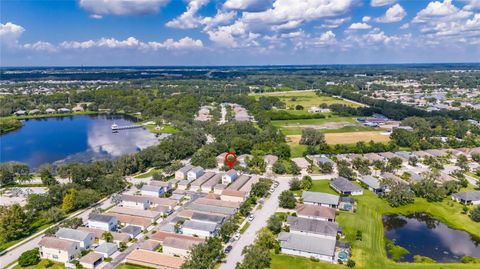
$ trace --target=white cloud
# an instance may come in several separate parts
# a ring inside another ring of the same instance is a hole
[[[206,17],[201,20],[201,23],[205,26],[204,30],[207,30],[213,27],[220,25],[222,25],[231,21],[236,17],[236,12],[232,11],[227,12],[219,10],[215,16],[213,17]]]
[[[16,46],[18,42],[18,40],[25,30],[22,26],[18,25],[15,24],[11,22],[6,22],[8,23],[2,24],[0,22],[0,43],[9,46]]]
[[[395,5],[389,8],[383,16],[376,19],[377,22],[384,23],[389,23],[398,22],[402,20],[407,14],[404,8],[399,4],[395,4]]]
[[[319,27],[324,28],[331,28],[329,29],[337,28],[341,25],[350,20],[352,18],[348,17],[344,17],[346,18],[330,19],[325,19],[323,24]]]
[[[371,6],[376,7],[384,6],[389,5],[390,5],[396,2],[396,0],[372,0],[371,2]]]
[[[348,29],[353,30],[362,30],[369,29],[373,28],[368,24],[366,23],[362,23],[358,22],[359,23],[352,23],[348,28]]]
[[[405,30],[403,29],[407,29],[411,26],[410,25],[409,23],[404,23],[404,24],[400,26],[400,29]]]
[[[303,20],[292,20],[282,24],[278,25],[274,25],[272,26],[272,30],[276,31],[279,30],[286,30],[298,28],[303,22]]]
[[[161,7],[168,3],[169,0],[80,0],[79,2],[80,6],[86,10],[91,14],[93,18],[100,18],[105,15],[129,16],[130,15],[145,15],[154,14],[158,13]]]
[[[133,37],[130,37],[124,40],[118,40],[114,38],[102,38],[96,41],[92,40],[85,41],[81,42],[77,41],[66,41],[61,43],[60,47],[64,49],[88,49],[97,48],[120,49],[139,49],[146,50],[153,49],[151,50],[166,49],[170,50],[193,49],[198,49],[203,47],[203,44],[201,40],[195,40],[189,37],[185,37],[177,41],[172,39],[168,39],[163,42],[143,42]]]
[[[182,14],[178,17],[166,23],[166,26],[174,28],[186,29],[190,29],[198,27],[201,23],[201,18],[197,17],[196,15],[200,8],[205,5],[210,1],[208,0],[190,0],[187,7],[187,10]]]
[[[455,20],[468,17],[472,15],[472,12],[468,11],[460,10],[451,3],[451,0],[444,0],[444,2],[435,1],[428,4],[427,7],[418,12],[416,16],[413,21],[415,23],[427,23],[431,22],[435,20]]]
[[[25,49],[27,49],[37,51],[55,52],[56,50],[55,46],[48,42],[40,41],[30,44],[28,43],[21,46]]]
[[[317,46],[322,46],[331,45],[337,43],[336,36],[332,31],[328,31],[326,32],[321,34],[319,37],[313,38],[307,42],[309,46],[310,45]]]
[[[465,11],[466,10],[480,10],[480,0],[463,0],[468,3],[464,6]]]
[[[226,1],[223,6],[226,9],[242,10],[247,11],[259,11],[264,10],[269,7],[271,7],[273,0],[226,0]]]
[[[365,16],[361,19],[363,20],[361,21],[366,23],[370,21],[371,19],[371,17],[369,16]]]

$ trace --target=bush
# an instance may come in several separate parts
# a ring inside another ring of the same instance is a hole
[[[34,248],[34,249],[26,251],[22,253],[18,260],[19,265],[23,267],[25,267],[38,264],[40,261],[40,255],[39,250],[38,248]]]
[[[480,205],[478,206],[471,211],[471,215],[470,216],[472,220],[476,222],[480,222]]]
[[[296,204],[296,200],[294,196],[293,192],[286,190],[281,193],[279,197],[279,203],[282,208],[286,208],[291,209],[295,208]]]
[[[348,259],[347,266],[347,267],[352,268],[356,266],[356,265],[355,261],[350,259],[349,261]]]

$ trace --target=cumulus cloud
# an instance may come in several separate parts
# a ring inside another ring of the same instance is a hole
[[[25,44],[22,45],[24,49],[27,49],[37,51],[55,52],[57,50],[55,46],[48,42],[40,41],[30,44],[29,43]]]
[[[348,17],[344,17],[346,18],[329,19],[325,19],[323,24],[321,24],[320,28],[331,28],[329,29],[337,28],[341,25],[350,20],[352,18]]]
[[[353,23],[347,28],[350,30],[362,30],[369,29],[373,28],[368,24],[366,23],[362,23],[358,22],[359,23]]]
[[[480,10],[480,0],[466,0],[464,1],[468,3],[464,6],[465,11],[466,10]]]
[[[161,7],[169,2],[169,0],[80,0],[79,2],[80,6],[90,13],[93,18],[100,18],[106,15],[128,16],[135,15],[144,15],[155,14],[159,12]]]
[[[0,40],[1,44],[4,44],[8,46],[16,46],[18,42],[18,40],[25,30],[22,26],[18,25],[15,24],[11,22],[6,22],[8,23],[2,24],[0,22]]]
[[[319,46],[323,46],[335,44],[337,43],[336,36],[332,31],[328,31],[323,33],[318,37],[310,39],[307,43],[308,45]]]
[[[370,21],[371,19],[371,17],[369,16],[365,16],[361,19],[363,20],[361,21],[366,23]]]
[[[187,7],[187,10],[182,14],[178,17],[166,23],[166,26],[174,28],[186,29],[190,29],[198,27],[200,24],[201,18],[197,17],[196,15],[200,8],[205,5],[210,1],[208,0],[190,0]]]
[[[376,19],[377,22],[384,23],[389,23],[398,22],[402,20],[407,14],[404,8],[399,4],[395,4],[395,5],[389,8],[383,16]]]
[[[396,2],[396,0],[372,0],[371,2],[371,6],[375,7],[379,7],[383,6],[390,5]]]
[[[143,42],[133,37],[130,37],[124,40],[118,40],[114,38],[102,38],[96,41],[92,40],[84,41],[81,42],[77,41],[66,41],[61,43],[60,47],[64,49],[85,49],[98,48],[121,49],[133,49],[152,50],[165,49],[169,50],[192,49],[196,49],[203,48],[203,42],[200,40],[195,40],[189,37],[185,37],[177,41],[172,39],[168,39],[163,42]]]
[[[273,0],[226,0],[223,6],[226,9],[240,10],[253,12],[254,11],[262,11],[272,6]]]

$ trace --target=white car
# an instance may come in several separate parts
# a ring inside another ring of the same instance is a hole
[[[238,231],[233,237],[233,238],[235,241],[240,239],[240,234]]]
[[[249,222],[254,221],[252,220],[256,217],[252,214],[251,213],[248,217],[248,221],[251,221]]]

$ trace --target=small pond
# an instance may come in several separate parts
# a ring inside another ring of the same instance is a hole
[[[401,261],[412,262],[415,255],[425,256],[440,262],[446,263],[451,262],[459,262],[463,256],[469,256],[480,257],[480,239],[474,237],[468,233],[463,231],[450,228],[444,224],[424,213],[418,213],[407,216],[393,215],[383,216],[383,222],[385,229],[384,233],[386,238],[393,241],[397,245],[406,249],[411,253],[404,255]]]

